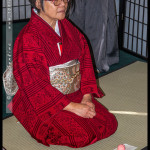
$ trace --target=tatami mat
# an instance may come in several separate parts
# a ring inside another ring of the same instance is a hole
[[[105,95],[104,97],[98,100],[112,112],[113,112],[116,117],[118,121],[118,127],[117,131],[113,135],[108,138],[95,143],[95,144],[82,148],[77,148],[80,150],[112,150],[116,148],[120,144],[128,144],[139,148],[135,150],[140,150],[146,146],[147,146],[147,63],[139,62],[138,61],[130,65],[119,70],[102,77],[97,80],[102,90],[104,91]],[[16,123],[17,119],[13,116],[4,120],[3,121],[3,146],[8,150],[71,150],[71,148],[64,146],[58,146],[52,145],[48,147],[38,143],[25,131],[21,124]]]

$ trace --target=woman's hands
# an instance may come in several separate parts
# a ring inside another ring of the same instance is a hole
[[[63,109],[74,113],[75,113],[75,114],[84,118],[93,118],[96,114],[95,109],[95,105],[92,103],[91,96],[90,94],[85,94],[87,95],[84,95],[82,100],[81,103],[76,103],[72,102]]]
[[[81,102],[82,104],[86,104],[87,105],[93,109],[94,112],[95,110],[95,105],[93,104],[91,94],[85,94],[83,97],[82,101]]]

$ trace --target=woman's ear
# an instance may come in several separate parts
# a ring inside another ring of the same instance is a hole
[[[38,9],[41,9],[41,5],[40,0],[36,0],[35,5]]]

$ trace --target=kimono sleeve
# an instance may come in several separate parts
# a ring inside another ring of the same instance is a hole
[[[80,62],[81,66],[80,65],[81,77],[81,91],[83,95],[91,93],[93,95],[91,96],[99,97],[99,98],[103,96],[104,94],[102,92],[97,86],[95,75],[94,71],[91,57],[89,47],[85,38],[81,33],[79,33],[80,41],[82,49],[81,54]]]
[[[54,115],[60,111],[66,106],[70,103],[70,100],[63,94],[51,85],[50,82],[49,70],[46,58],[43,52],[43,47],[39,46],[40,40],[36,37],[30,34],[25,34],[22,38],[18,40],[17,45],[14,49],[13,56],[13,73],[19,88],[19,92],[21,92],[23,96],[27,99],[32,106],[37,115],[40,116],[41,120],[45,120]]]

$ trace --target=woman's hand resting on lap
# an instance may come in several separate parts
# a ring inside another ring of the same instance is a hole
[[[64,110],[65,110],[75,113],[75,114],[84,118],[93,118],[96,114],[95,110],[95,106],[90,99],[88,95],[87,96],[83,96],[83,98],[81,102],[82,103],[76,103],[72,102],[65,107]]]
[[[93,104],[91,94],[85,94],[83,97],[82,101],[81,102],[82,104],[86,104],[87,105],[93,109],[94,112],[95,110],[95,105]]]

